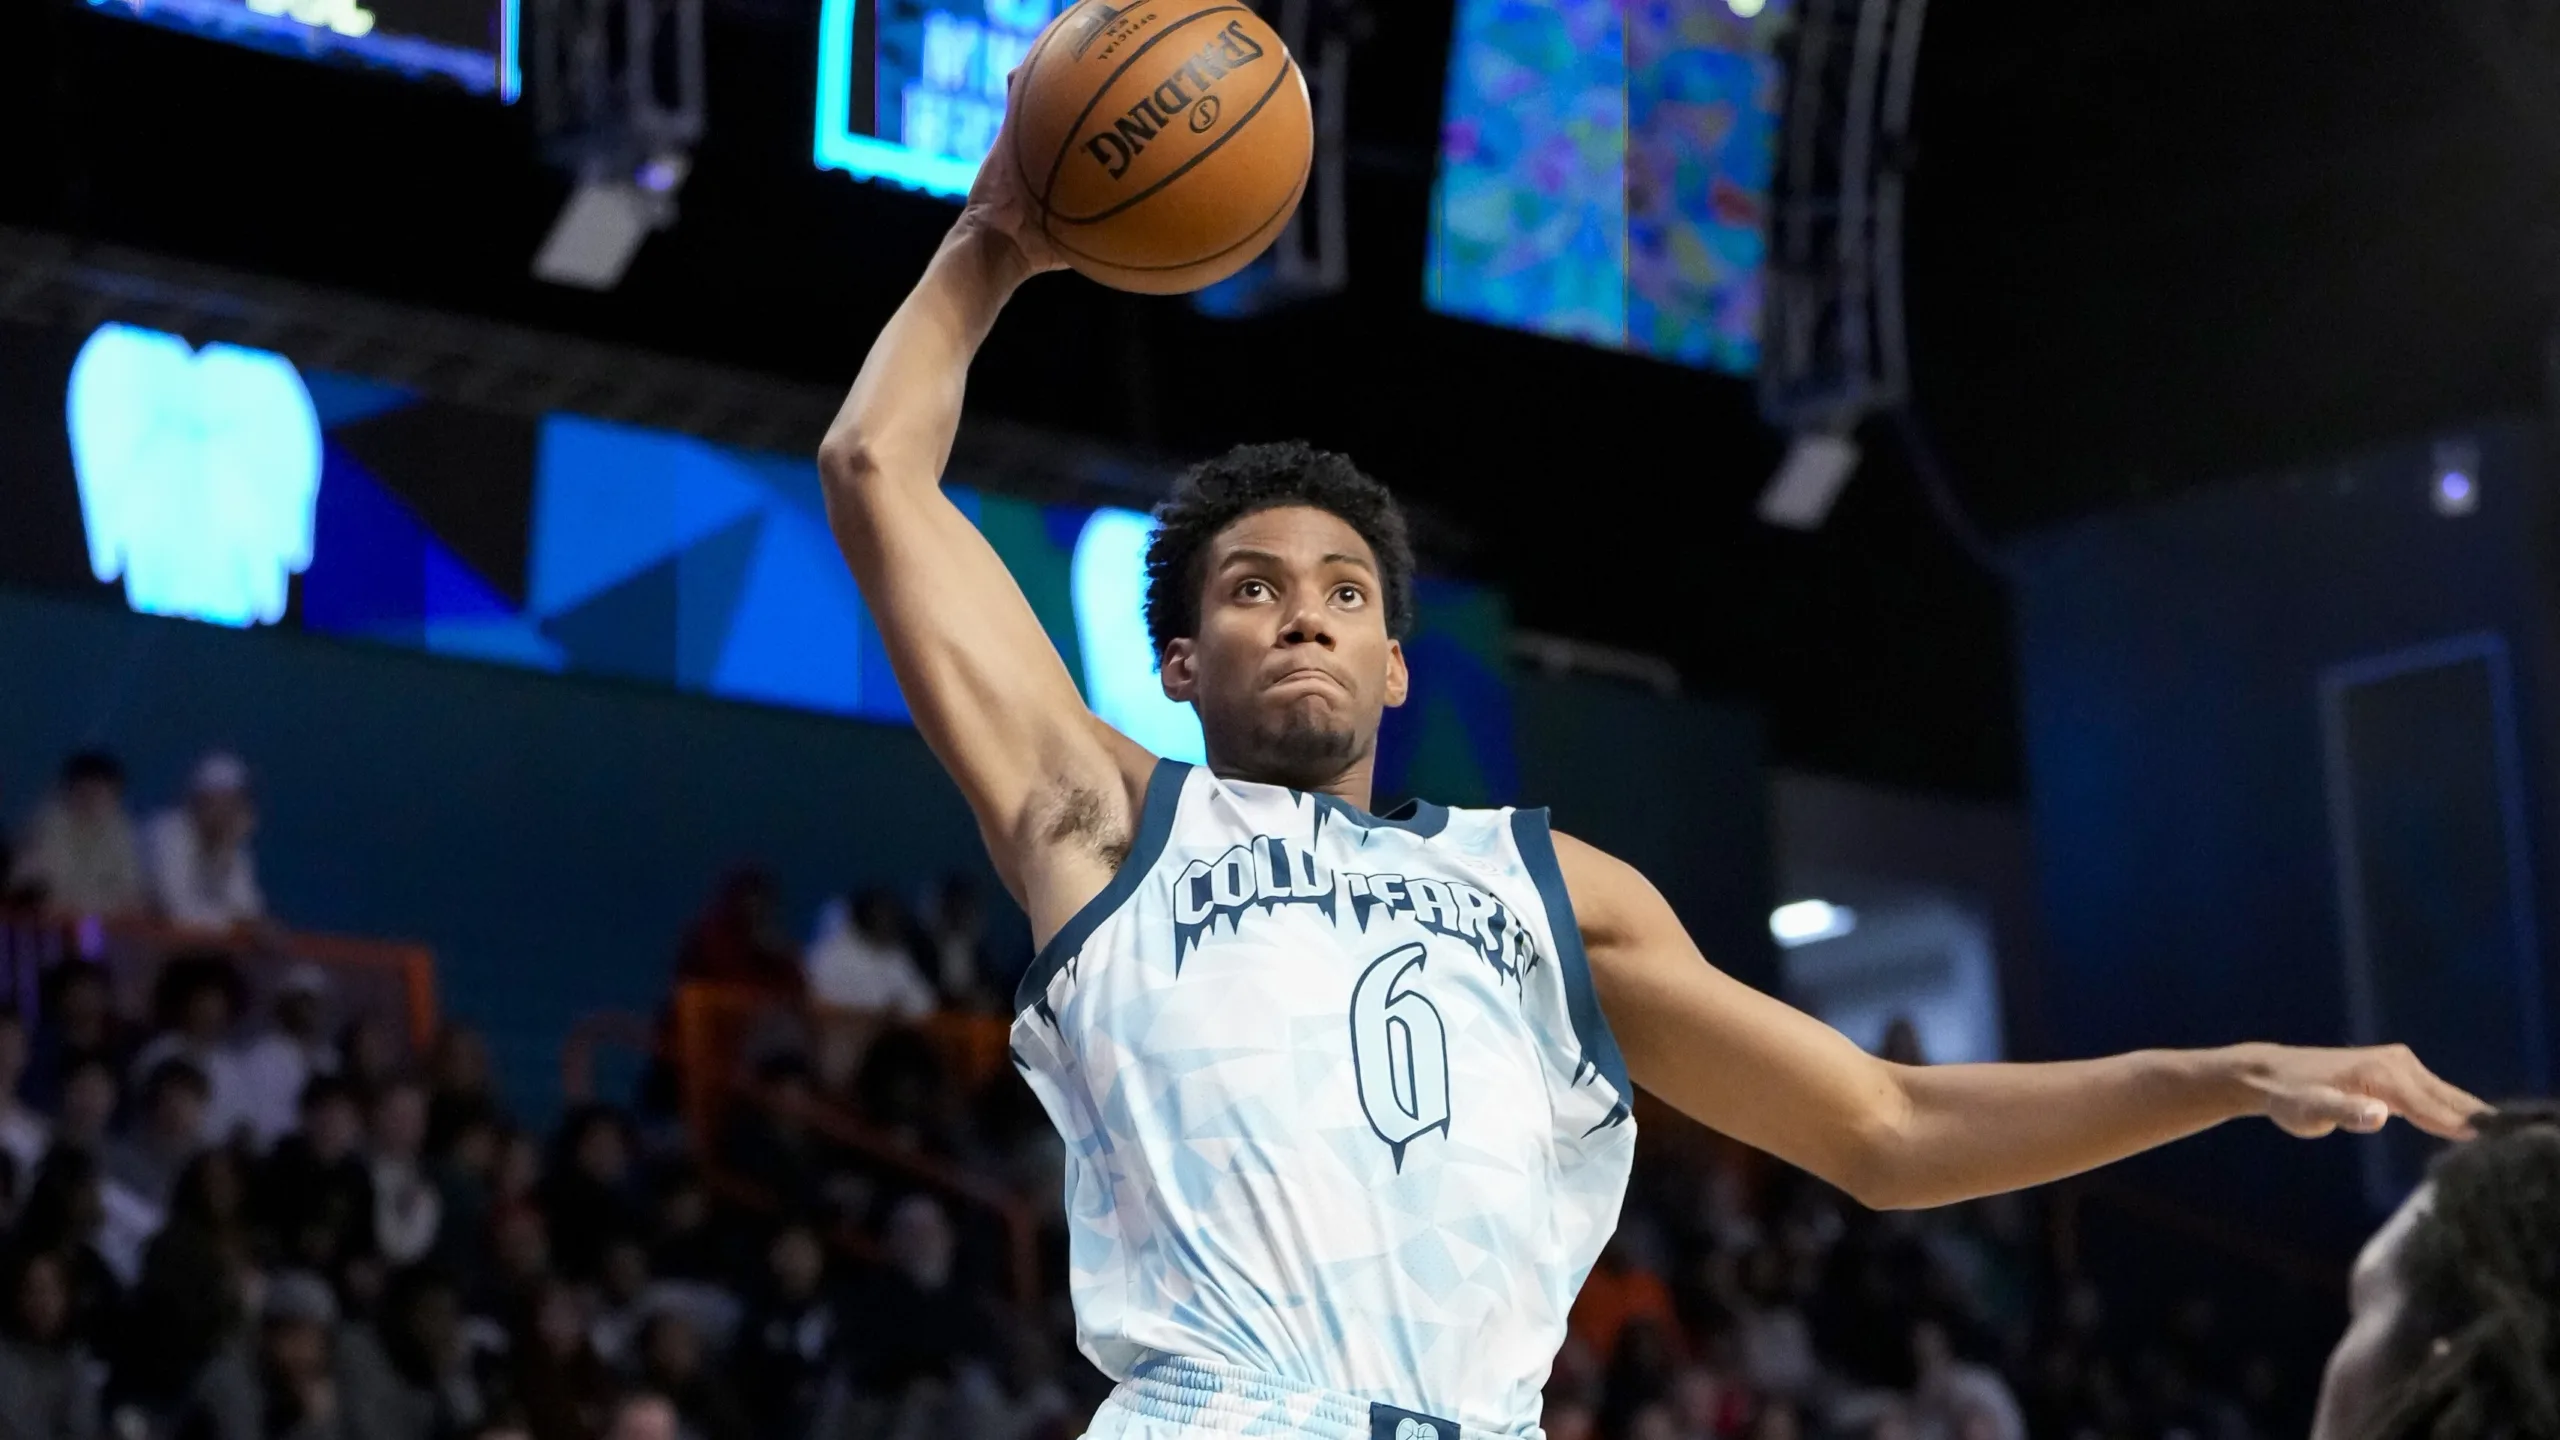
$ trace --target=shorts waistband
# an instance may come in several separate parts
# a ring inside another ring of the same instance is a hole
[[[1311,1386],[1229,1363],[1158,1354],[1141,1361],[1105,1404],[1139,1417],[1220,1435],[1288,1437],[1292,1440],[1543,1440],[1543,1432],[1534,1429],[1522,1436],[1505,1436],[1439,1417]]]

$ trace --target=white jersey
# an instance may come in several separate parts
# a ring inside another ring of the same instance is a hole
[[[1422,803],[1381,818],[1322,795],[1222,778],[1169,760],[1152,775],[1130,853],[1112,882],[1043,949],[1018,991],[1013,1054],[1066,1141],[1071,1284],[1082,1350],[1117,1380],[1174,1356],[1202,1360],[1509,1435],[1537,1435],[1542,1391],[1574,1298],[1617,1219],[1634,1147],[1630,1082],[1595,997],[1543,810],[1454,810]]]

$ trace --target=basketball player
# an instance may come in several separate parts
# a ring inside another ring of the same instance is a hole
[[[2479,1122],[2480,1137],[2444,1152],[2431,1164],[2429,1178],[2370,1240],[2354,1268],[2350,1321],[2327,1366],[2311,1440],[2560,1440],[2560,1106],[2542,1102],[2508,1106]]]
[[[1540,1395],[1577,1289],[1617,1219],[1634,1139],[1629,1107],[1637,1084],[1699,1121],[1804,1167],[1872,1206],[1930,1206],[2064,1177],[2240,1116],[2265,1115],[2299,1136],[2379,1128],[2392,1113],[2453,1137],[2484,1107],[2396,1048],[2350,1051],[2251,1046],[2040,1065],[1896,1066],[1710,966],[1645,876],[1526,810],[1369,809],[1379,718],[1405,698],[1414,565],[1395,501],[1343,458],[1295,444],[1245,447],[1195,469],[1163,506],[1149,556],[1147,613],[1166,694],[1198,711],[1208,765],[1162,761],[1094,717],[993,549],[939,490],[973,355],[1016,286],[1056,265],[1009,165],[990,164],[921,281],[877,339],[820,454],[835,531],[879,625],[917,725],[958,785],[1041,948],[1017,995],[1013,1054],[1066,1140],[1071,1284],[1083,1350],[1119,1383],[1090,1434],[1114,1440],[1242,1434],[1397,1440],[1539,1435]]]

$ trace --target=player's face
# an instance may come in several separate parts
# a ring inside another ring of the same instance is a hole
[[[1241,777],[1305,789],[1323,788],[1364,765],[1372,755],[1383,709],[1404,703],[1408,680],[1399,644],[1389,636],[1384,584],[1370,547],[1348,523],[1324,510],[1294,505],[1261,511],[1233,521],[1212,540],[1203,559],[1197,635],[1168,643],[1162,669],[1165,693],[1197,707],[1213,766]]]
[[[2370,1239],[2359,1256],[2351,1276],[2350,1322],[2327,1363],[2310,1440],[2358,1440],[2374,1423],[2381,1401],[2402,1372],[2407,1342],[2399,1333],[2408,1304],[2401,1262],[2410,1238],[2432,1209],[2433,1187],[2424,1185]]]

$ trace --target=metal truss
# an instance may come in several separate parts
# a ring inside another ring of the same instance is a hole
[[[58,235],[0,227],[0,320],[81,335],[112,319],[178,334],[197,344],[221,341],[283,353],[302,368],[348,374],[408,388],[432,398],[529,418],[564,412],[670,430],[740,447],[797,455],[812,455],[842,401],[842,390],[465,318],[109,245],[80,243]],[[1004,422],[972,418],[952,453],[951,479],[1043,502],[1146,505],[1163,494],[1176,467],[1165,458]]]
[[[1771,211],[1760,393],[1764,417],[1789,431],[1843,433],[1862,416],[1901,404],[1909,387],[1902,279],[1902,230],[1909,113],[1926,0],[1806,0],[1794,24],[1788,96]]]

